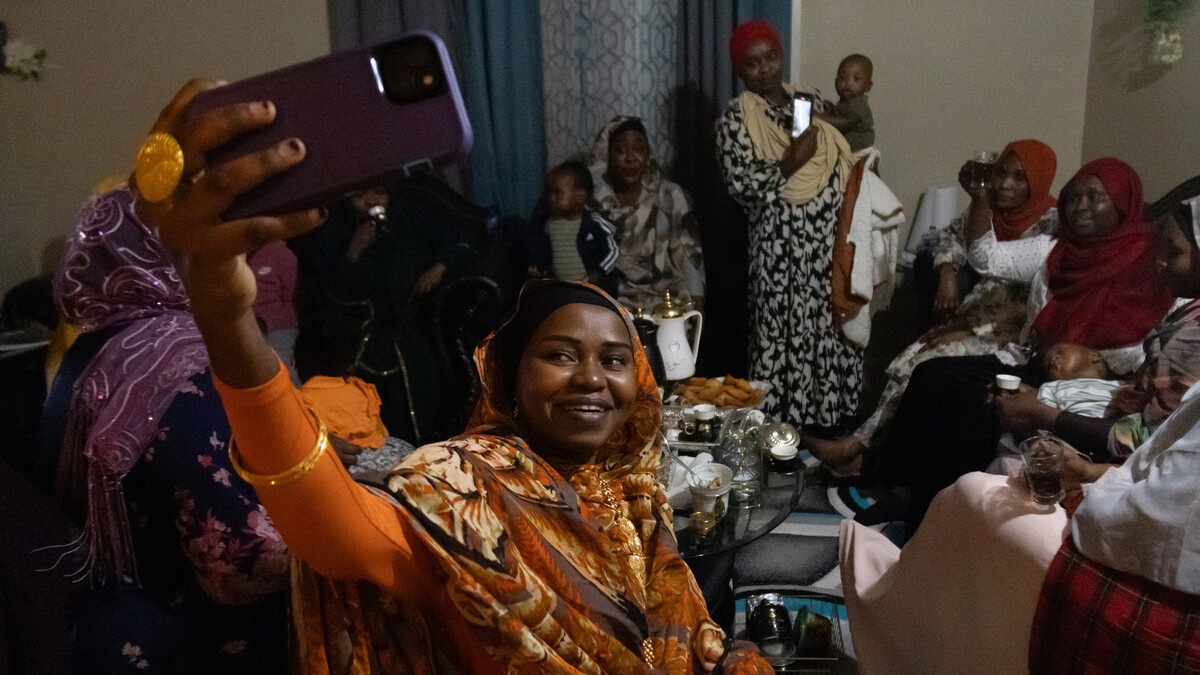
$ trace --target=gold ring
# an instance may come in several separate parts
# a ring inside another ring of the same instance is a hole
[[[161,202],[170,196],[178,185],[184,166],[183,151],[175,138],[168,133],[162,131],[150,134],[140,146],[137,155],[134,173],[139,193],[149,202]]]

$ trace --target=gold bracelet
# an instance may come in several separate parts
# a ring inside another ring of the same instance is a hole
[[[250,472],[243,467],[233,439],[231,438],[229,450],[230,461],[236,474],[248,483],[255,486],[269,486],[273,487],[285,485],[297,480],[313,469],[325,453],[328,443],[328,435],[325,423],[318,418],[319,430],[317,440],[312,450],[304,459],[285,471],[270,475],[258,474]]]

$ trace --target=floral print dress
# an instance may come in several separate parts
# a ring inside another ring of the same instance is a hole
[[[138,583],[103,584],[83,593],[77,617],[76,664],[83,673],[286,673],[288,664],[287,599],[289,560],[286,547],[251,487],[234,474],[227,455],[230,430],[208,370],[193,377],[176,397],[161,420],[158,435],[123,483],[138,569]]]
[[[739,102],[734,99],[718,122],[717,137],[722,170],[730,192],[746,209],[751,223],[749,237],[750,378],[770,383],[765,405],[766,413],[798,425],[835,426],[856,412],[862,380],[862,351],[842,340],[830,306],[832,250],[837,214],[843,199],[836,170],[825,188],[804,204],[793,204],[780,197],[786,181],[777,162],[757,159]],[[792,129],[792,114],[789,107],[767,107],[768,118],[783,129]]]
[[[939,345],[923,352],[924,343],[918,341],[911,344],[889,364],[886,370],[888,381],[874,411],[853,434],[862,445],[869,447],[880,427],[887,425],[893,417],[914,370],[920,364],[933,358],[967,356],[981,356],[991,354],[1011,343],[1018,342],[1027,318],[1026,299],[1029,293],[1029,280],[1019,281],[985,275],[963,299],[955,313],[955,320],[966,322],[972,334],[964,339]],[[968,263],[964,230],[966,215],[965,211],[941,231],[933,249],[934,270],[947,263],[959,268]],[[1054,234],[1058,228],[1057,209],[1051,209],[1022,235],[1022,239]]]

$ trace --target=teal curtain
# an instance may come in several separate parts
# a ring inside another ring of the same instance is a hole
[[[529,217],[542,192],[545,158],[545,133],[539,0],[506,0],[502,2],[479,0],[459,0],[462,4],[465,23],[461,42],[463,69],[459,74],[465,101],[474,132],[475,144],[470,157],[470,178],[472,199],[477,203],[496,205],[502,213]]]

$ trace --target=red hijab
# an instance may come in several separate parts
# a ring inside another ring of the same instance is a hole
[[[1061,191],[1058,205],[1061,221],[1060,238],[1047,259],[1047,282],[1052,298],[1038,315],[1034,325],[1040,345],[1047,346],[1062,342],[1079,344],[1095,349],[1109,349],[1139,343],[1161,320],[1172,304],[1173,297],[1156,270],[1154,229],[1142,219],[1143,195],[1140,178],[1130,166],[1115,158],[1101,158],[1085,165]],[[1074,236],[1065,202],[1069,186],[1083,176],[1093,176],[1101,182],[1122,219],[1114,231],[1106,235],[1083,238]]]
[[[753,20],[741,24],[734,29],[731,35],[729,45],[731,62],[735,71],[740,72],[744,61],[751,46],[760,41],[765,41],[772,45],[776,51],[782,54],[782,44],[779,34],[769,23],[759,20]]]
[[[1016,156],[1025,172],[1029,188],[1029,196],[1025,202],[1010,212],[1004,213],[993,211],[992,218],[993,227],[997,241],[1009,241],[1017,239],[1057,203],[1050,190],[1056,171],[1056,154],[1048,145],[1036,140],[1029,139],[1014,141],[1006,146],[1000,156],[1010,153]]]

